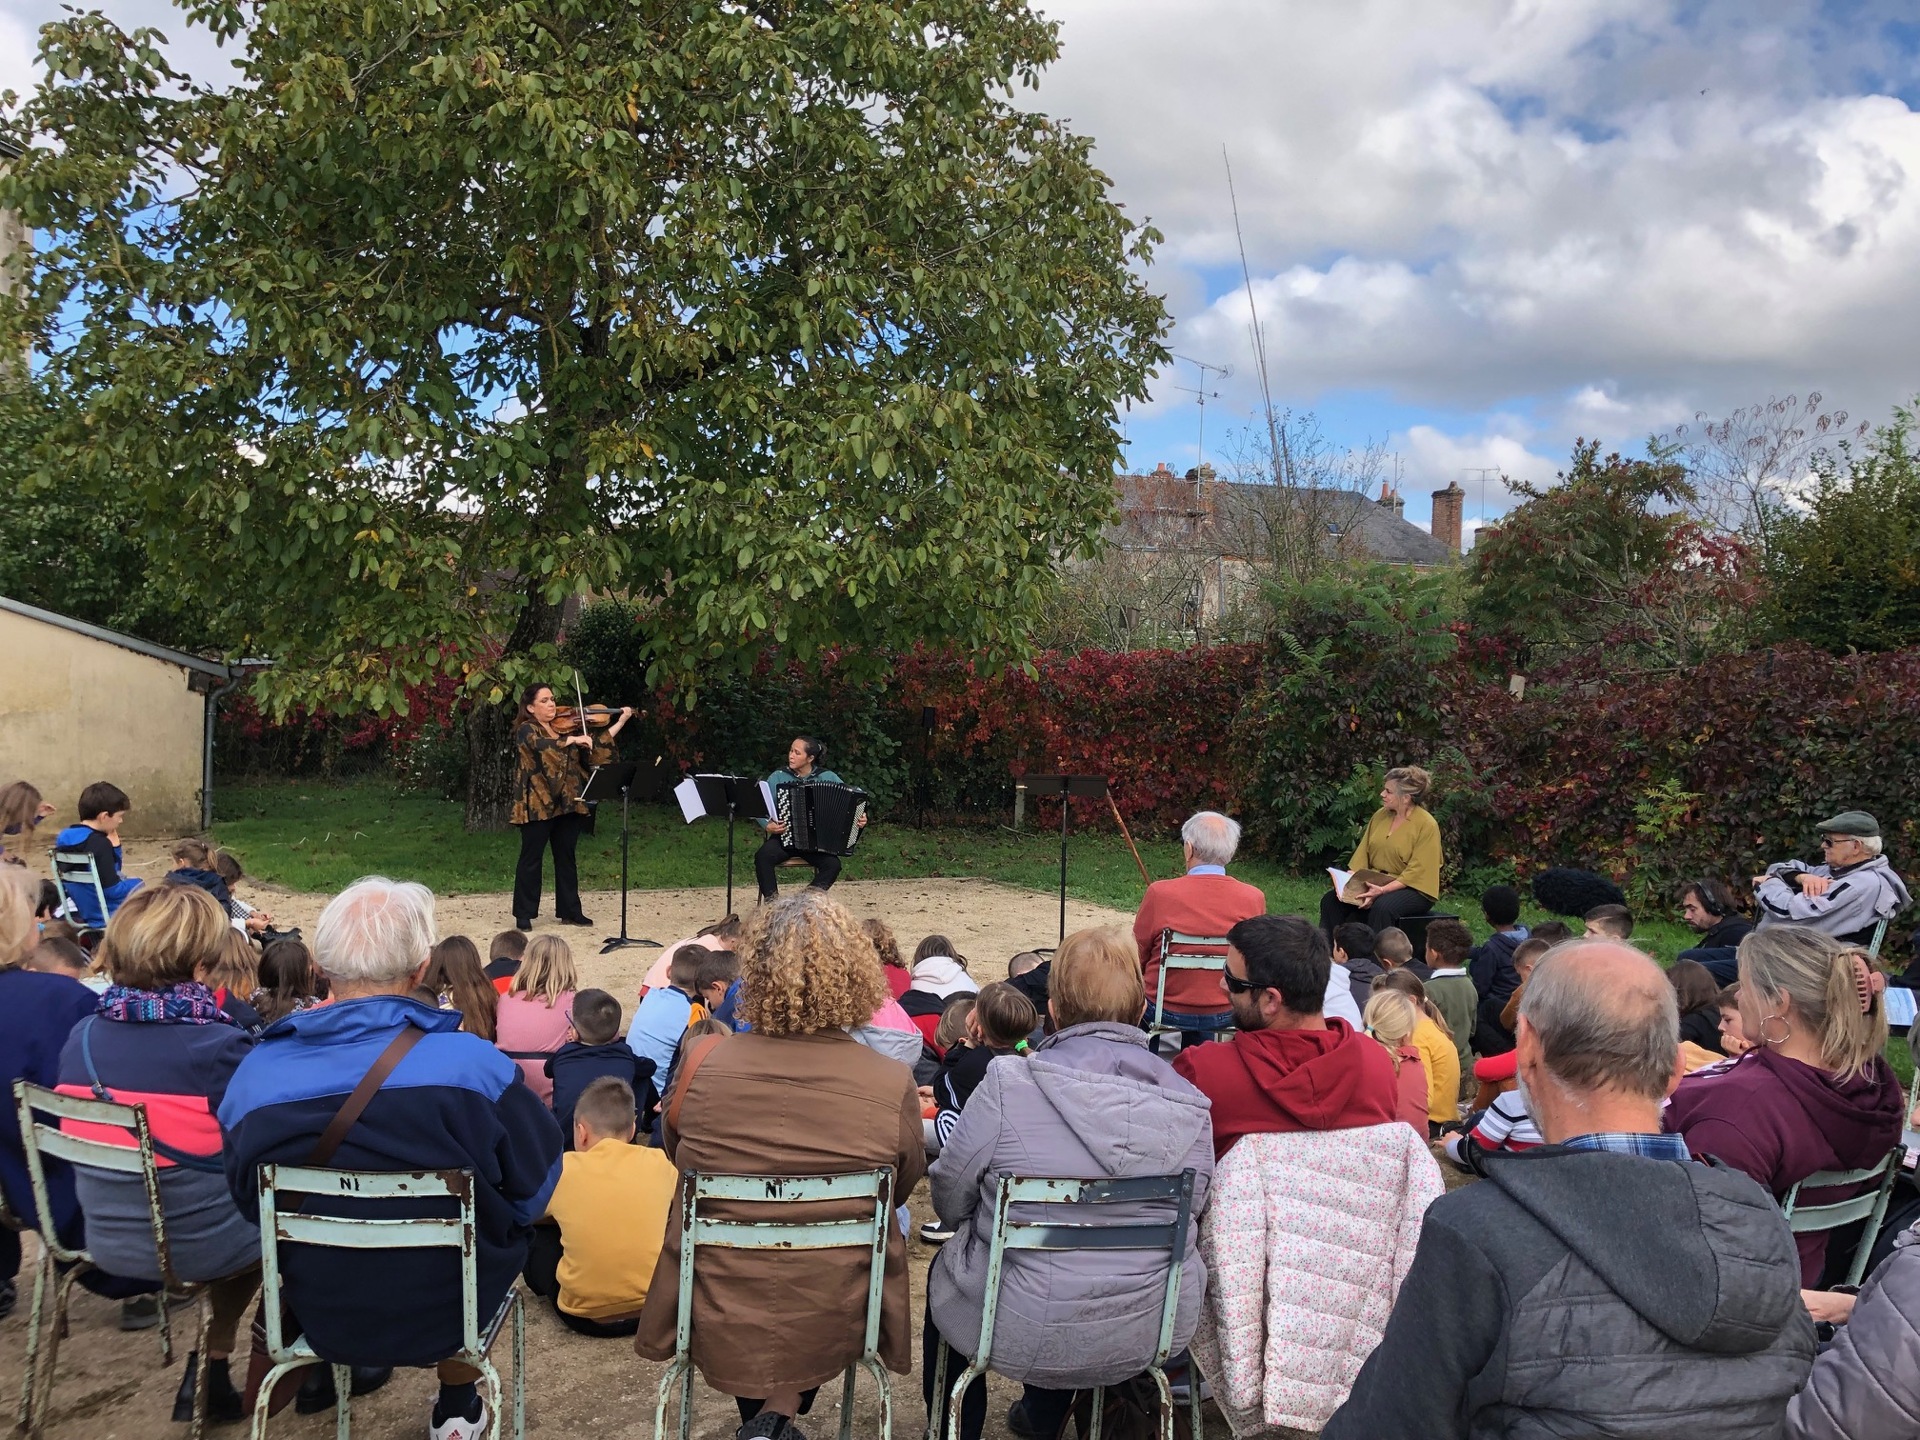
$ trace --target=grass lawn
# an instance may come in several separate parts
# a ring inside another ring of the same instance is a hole
[[[334,892],[362,875],[377,873],[417,880],[442,894],[501,892],[511,888],[517,834],[469,834],[462,826],[462,806],[376,779],[338,784],[315,781],[230,784],[217,788],[215,837],[241,857],[250,874],[304,892]],[[909,824],[877,823],[865,834],[844,872],[849,878],[981,877],[1044,892],[1058,887],[1058,831],[1015,833],[1001,827],[914,830]],[[685,824],[674,806],[644,805],[632,809],[631,884],[635,890],[724,884],[726,829],[714,821]],[[1117,833],[1091,832],[1070,839],[1069,891],[1077,898],[1125,910],[1136,908],[1143,888],[1134,861]],[[1234,874],[1264,889],[1272,912],[1317,916],[1325,874],[1297,875],[1251,855],[1236,862]],[[617,888],[620,863],[618,811],[603,807],[598,834],[584,838],[579,851],[582,889]],[[1638,924],[1634,938],[1665,961],[1693,942],[1693,933],[1671,917],[1647,917]],[[1180,847],[1173,841],[1142,843],[1141,854],[1155,880],[1179,873]],[[752,892],[751,853],[760,840],[757,830],[744,822],[736,828],[735,885]],[[1440,907],[1463,917],[1479,938],[1486,933],[1475,895],[1448,894]],[[1535,924],[1549,916],[1530,907],[1523,918]]]

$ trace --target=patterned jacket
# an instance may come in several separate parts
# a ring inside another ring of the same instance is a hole
[[[591,767],[615,759],[616,747],[603,730],[592,734],[592,749],[567,743],[565,738],[551,738],[530,722],[522,722],[513,733],[517,762],[510,821],[514,826],[552,819],[565,814],[589,814],[589,808],[579,797]]]

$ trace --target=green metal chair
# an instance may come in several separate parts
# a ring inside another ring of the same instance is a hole
[[[1207,971],[1219,975],[1225,972],[1225,951],[1229,941],[1223,936],[1198,936],[1162,929],[1159,939],[1159,971],[1153,1005],[1149,1012],[1149,1037],[1206,1033],[1217,1039],[1227,1039],[1233,1028],[1231,1020],[1211,1032],[1187,1030],[1165,1024],[1164,1015],[1166,979],[1170,970]],[[1175,953],[1174,946],[1215,947],[1220,954]],[[1220,1008],[1224,1012],[1228,1004],[1223,990]]]
[[[1864,1222],[1845,1284],[1860,1285],[1889,1203],[1892,1187],[1901,1167],[1906,1146],[1897,1145],[1873,1167],[1853,1171],[1813,1173],[1791,1188],[1781,1205],[1793,1233],[1829,1232],[1855,1222]],[[1849,1198],[1816,1205],[1798,1203],[1801,1191],[1864,1185],[1877,1180],[1878,1184]]]
[[[1889,927],[1890,917],[1883,917],[1878,922],[1866,952],[1867,957],[1870,961],[1877,960]]]
[[[881,1440],[891,1438],[891,1391],[889,1378],[878,1356],[886,1250],[893,1227],[892,1199],[894,1172],[891,1166],[868,1171],[813,1177],[783,1177],[687,1173],[683,1187],[675,1354],[659,1381],[655,1423],[655,1440],[663,1440],[671,1390],[677,1383],[679,1391],[678,1440],[690,1437],[692,1370],[690,1352],[696,1249],[704,1247],[785,1251],[862,1248],[869,1251],[869,1280],[862,1353],[844,1374],[838,1440],[851,1440],[856,1370],[864,1367],[875,1381],[879,1399]],[[844,1219],[794,1222],[710,1218],[702,1209],[713,1202],[787,1205],[814,1202],[870,1202],[873,1211]]]
[[[516,1283],[481,1330],[473,1178],[470,1171],[370,1172],[262,1164],[258,1177],[263,1269],[261,1305],[271,1366],[261,1385],[252,1423],[252,1440],[264,1440],[273,1390],[283,1376],[304,1366],[324,1363],[301,1336],[287,1337],[283,1321],[281,1245],[294,1244],[361,1250],[449,1248],[460,1252],[462,1315],[461,1349],[446,1358],[475,1367],[491,1413],[490,1435],[499,1440],[504,1384],[488,1353],[509,1317],[513,1328],[513,1440],[521,1440],[525,1432],[525,1318],[523,1298]],[[312,1196],[351,1197],[355,1202],[388,1201],[416,1210],[421,1200],[457,1200],[458,1215],[394,1218],[306,1214],[299,1208]],[[334,1363],[338,1440],[347,1440],[351,1433],[351,1369]]]
[[[104,927],[110,916],[107,896],[92,855],[85,852],[65,852],[56,850],[51,853],[51,875],[60,899],[63,914],[69,914],[78,922],[83,918],[80,908],[73,903],[69,892],[76,888],[92,891],[100,918],[100,927]]]
[[[207,1389],[207,1330],[212,1315],[200,1285],[184,1283],[173,1273],[153,1141],[145,1106],[69,1096],[17,1079],[14,1088],[20,1130],[37,1214],[44,1219],[52,1215],[46,1171],[49,1157],[75,1166],[141,1177],[146,1191],[162,1291],[158,1322],[164,1366],[174,1359],[168,1299],[185,1296],[200,1299],[193,1415],[189,1434],[196,1440],[204,1433]],[[51,1223],[42,1224],[25,1358],[18,1428],[30,1440],[39,1440],[50,1407],[59,1345],[68,1331],[68,1309],[75,1283],[95,1265],[88,1251],[64,1246]],[[130,1146],[62,1132],[62,1120],[123,1130],[134,1139]]]
[[[1104,1180],[1002,1176],[998,1182],[992,1219],[992,1234],[980,1332],[968,1365],[949,1389],[946,1382],[950,1348],[943,1335],[937,1348],[933,1388],[936,1398],[946,1391],[945,1440],[958,1440],[960,1406],[967,1388],[991,1367],[992,1346],[1005,1256],[1008,1251],[1128,1250],[1166,1252],[1168,1265],[1156,1351],[1144,1370],[1154,1378],[1161,1399],[1162,1440],[1173,1440],[1175,1405],[1164,1367],[1171,1353],[1196,1173],[1189,1168],[1176,1175]],[[1011,1209],[1017,1205],[1048,1207],[1159,1204],[1175,1206],[1171,1221],[1090,1223],[1078,1218],[1014,1219]],[[1201,1382],[1197,1367],[1189,1367],[1189,1399],[1192,1440],[1204,1440],[1201,1410]],[[1082,1440],[1100,1440],[1104,1385],[1093,1389],[1089,1432]],[[930,1410],[926,1440],[944,1440],[935,1430],[938,1406]]]

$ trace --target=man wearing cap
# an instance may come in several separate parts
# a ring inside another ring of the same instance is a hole
[[[1797,860],[1775,863],[1754,880],[1760,929],[1776,924],[1802,924],[1853,944],[1869,944],[1878,923],[1908,907],[1911,899],[1908,889],[1884,857],[1882,833],[1876,818],[1864,811],[1848,810],[1818,825],[1825,863],[1810,867]]]

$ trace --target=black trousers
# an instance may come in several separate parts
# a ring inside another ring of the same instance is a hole
[[[521,848],[516,867],[512,910],[516,921],[531,921],[539,914],[545,850],[552,845],[554,875],[555,915],[562,920],[581,918],[575,850],[580,836],[587,828],[588,817],[569,812],[548,820],[528,822],[520,826]]]
[[[1040,1436],[1057,1435],[1073,1404],[1074,1390],[1054,1390],[1024,1385],[1022,1400],[1028,1423]],[[946,1440],[946,1394],[935,1398],[933,1381],[941,1335],[928,1312],[923,1329],[922,1392],[933,1422],[930,1428],[940,1440]],[[959,1440],[981,1440],[986,1418],[987,1392],[985,1376],[978,1377],[962,1396],[959,1424]],[[950,1344],[946,1382],[949,1391],[968,1362],[968,1357]]]
[[[558,1307],[559,1286],[557,1268],[563,1253],[562,1235],[557,1225],[544,1223],[533,1226],[523,1277],[531,1293],[549,1300],[562,1323],[576,1333],[595,1338],[629,1338],[637,1334],[638,1318],[610,1321],[597,1321],[569,1314]]]
[[[842,867],[841,857],[826,852],[789,850],[783,845],[779,836],[769,834],[754,855],[754,866],[760,894],[763,899],[776,898],[778,891],[777,869],[787,858],[799,858],[814,869],[811,886],[824,890],[830,888],[838,877]]]
[[[1323,896],[1320,908],[1320,924],[1330,937],[1334,928],[1342,923],[1357,922],[1366,924],[1376,933],[1388,927],[1399,927],[1405,918],[1430,913],[1436,903],[1436,898],[1410,888],[1403,888],[1378,897],[1365,909],[1345,903],[1331,888]]]

